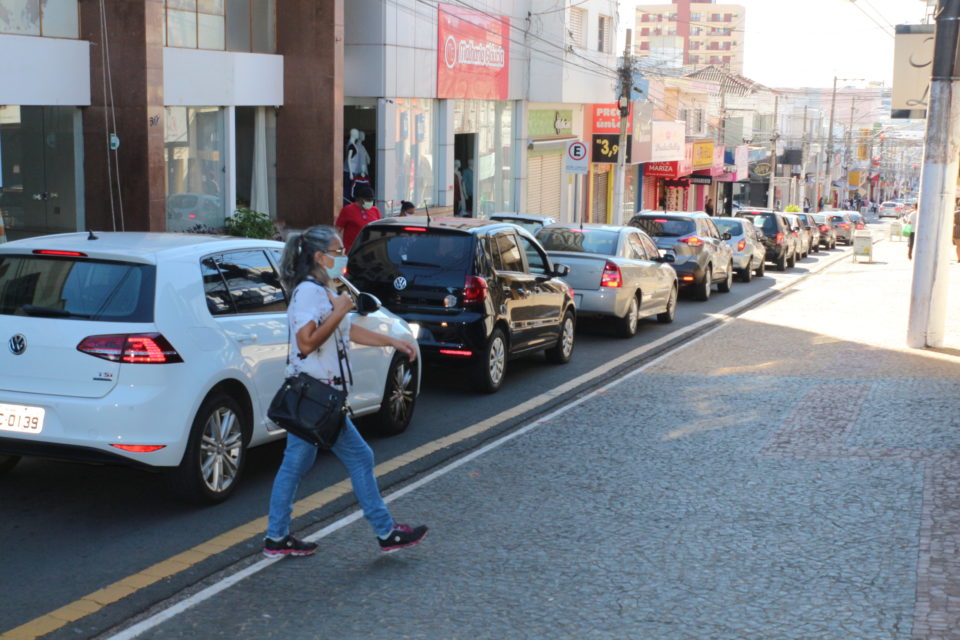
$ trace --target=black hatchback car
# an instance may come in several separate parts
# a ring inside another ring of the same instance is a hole
[[[711,217],[702,212],[643,211],[631,218],[628,224],[643,230],[653,239],[659,249],[674,256],[673,266],[681,286],[692,290],[696,299],[704,301],[710,298],[713,283],[717,283],[718,291],[725,293],[731,291],[735,269],[732,248],[725,242],[731,238],[730,234],[719,230]]]
[[[561,278],[570,272],[566,266],[552,264],[545,251],[529,233],[511,223],[465,218],[402,217],[376,221],[365,226],[350,249],[348,265],[349,280],[358,288],[377,296],[385,307],[418,328],[418,343],[425,359],[464,364],[472,370],[477,385],[486,393],[499,390],[510,358],[542,350],[549,361],[563,364],[570,360],[574,345],[576,314],[572,290]]]
[[[781,213],[762,209],[742,209],[735,214],[736,217],[747,218],[751,220],[756,228],[763,232],[763,241],[766,251],[766,260],[775,263],[778,270],[783,271],[789,267],[794,267],[800,250],[798,235],[794,234],[789,222]]]

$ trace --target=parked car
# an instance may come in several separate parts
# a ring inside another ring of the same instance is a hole
[[[828,215],[836,235],[837,241],[847,245],[851,245],[853,241],[853,234],[856,229],[856,225],[847,212],[843,211],[832,211]]]
[[[836,232],[827,214],[818,213],[816,214],[811,214],[819,228],[820,245],[827,249],[835,249],[837,240]]]
[[[820,235],[819,226],[813,217],[813,214],[805,213],[797,213],[795,214],[801,223],[801,227],[808,235],[808,253],[815,253],[819,252],[820,242]]]
[[[903,208],[900,203],[891,201],[885,201],[880,204],[878,210],[880,218],[888,217],[899,218],[903,212]]]
[[[225,219],[223,201],[219,196],[197,193],[181,193],[167,196],[166,203],[167,230],[172,232],[181,231],[186,231],[198,226],[205,229],[215,230],[223,228]]]
[[[545,226],[558,222],[554,217],[536,214],[507,213],[494,213],[489,216],[490,220],[513,223],[523,228],[531,234],[535,236],[538,231]]]
[[[0,466],[8,468],[22,455],[86,462],[120,464],[167,471],[173,488],[189,499],[208,502],[224,501],[235,489],[244,469],[248,448],[280,438],[285,432],[266,417],[267,407],[283,380],[287,353],[286,294],[279,281],[277,263],[283,245],[277,242],[190,234],[137,233],[76,233],[32,238],[0,245],[0,331],[10,347],[0,352],[0,414]],[[368,417],[389,434],[404,431],[410,422],[420,384],[419,367],[389,349],[351,345],[350,358],[355,380],[349,399],[357,417]],[[359,294],[353,322],[411,340],[415,338],[407,322],[379,307],[371,296]]]
[[[562,278],[570,272],[566,266],[554,264],[531,234],[512,223],[466,218],[431,218],[419,216],[379,220],[365,226],[349,251],[348,278],[360,289],[377,295],[386,307],[419,328],[419,343],[425,359],[469,366],[478,388],[491,393],[501,388],[510,358],[545,350],[548,361],[561,364],[569,361],[573,352],[576,311],[572,290]]]
[[[765,249],[762,239],[762,232],[755,228],[752,221],[746,218],[715,217],[714,221],[721,232],[729,234],[731,238],[726,241],[733,251],[734,266],[742,282],[750,282],[754,273],[759,277],[765,276]]]
[[[696,299],[704,301],[710,298],[713,283],[717,284],[718,291],[727,293],[731,290],[734,276],[733,253],[725,241],[729,239],[728,234],[721,233],[714,223],[714,218],[702,212],[642,211],[629,220],[629,225],[639,228],[652,238],[662,253],[674,256],[673,267],[676,271],[680,285],[692,289]]]
[[[673,322],[679,290],[676,273],[668,263],[673,260],[672,255],[662,257],[655,243],[642,230],[627,226],[555,224],[542,228],[536,237],[551,258],[568,266],[571,272],[564,279],[574,290],[578,317],[600,317],[612,319],[618,335],[627,339],[637,333],[639,318],[654,315],[663,323]]]
[[[810,248],[810,236],[804,231],[798,214],[790,212],[785,212],[782,214],[789,223],[792,235],[797,239],[796,259],[801,259],[808,256]]]
[[[766,250],[766,260],[774,263],[779,271],[795,266],[798,250],[799,239],[792,231],[790,222],[786,219],[782,213],[766,209],[753,209],[745,209],[737,213],[736,217],[751,220],[755,226],[763,232],[762,240]]]

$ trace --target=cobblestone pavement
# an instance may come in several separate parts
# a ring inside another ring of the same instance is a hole
[[[874,264],[842,263],[616,385],[398,499],[391,507],[401,520],[426,521],[433,531],[419,548],[381,557],[368,525],[357,521],[322,539],[318,556],[283,560],[141,635],[151,639],[558,638],[767,640],[960,638],[960,293],[952,304],[950,349],[921,352],[904,348],[910,273],[902,243],[878,244]],[[960,267],[953,265],[954,289],[960,291]]]

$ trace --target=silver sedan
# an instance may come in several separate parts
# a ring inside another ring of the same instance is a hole
[[[721,233],[728,233],[731,237],[726,241],[733,251],[734,266],[742,282],[750,282],[754,273],[761,278],[765,272],[765,248],[762,241],[762,232],[756,229],[750,219],[744,218],[736,218],[718,217],[713,219]]]
[[[678,294],[678,285],[675,271],[669,264],[673,256],[662,257],[655,243],[642,231],[636,228],[593,224],[554,224],[542,228],[536,236],[551,258],[569,267],[571,273],[563,279],[574,289],[578,317],[594,316],[612,318],[619,336],[632,337],[637,331],[639,318],[655,314],[661,323],[673,322]]]

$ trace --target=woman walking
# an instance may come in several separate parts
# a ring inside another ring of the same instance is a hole
[[[288,291],[292,291],[288,312],[290,358],[286,375],[294,376],[302,372],[335,386],[347,385],[347,381],[341,379],[340,357],[346,357],[348,341],[371,346],[389,346],[413,360],[417,354],[413,344],[351,324],[347,314],[353,307],[353,300],[347,293],[337,295],[330,285],[343,271],[347,260],[342,241],[331,226],[314,226],[299,234],[292,234],[286,243],[281,262],[281,276]],[[383,550],[389,552],[417,544],[427,533],[427,526],[412,526],[396,524],[382,499],[374,473],[374,459],[372,450],[346,415],[344,428],[332,450],[348,470],[355,495]],[[313,466],[318,447],[288,432],[284,457],[275,479],[270,500],[268,527],[263,549],[264,556],[307,556],[316,552],[318,544],[297,539],[289,531],[294,499],[302,477]]]

